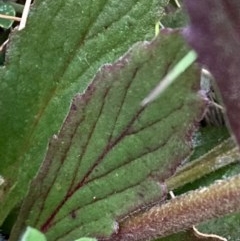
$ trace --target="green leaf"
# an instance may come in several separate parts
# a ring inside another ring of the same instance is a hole
[[[46,234],[47,238],[54,241],[69,240],[84,236],[99,237],[108,237],[113,233],[118,231],[118,221],[133,212],[164,198],[165,193],[162,182],[171,175],[191,151],[191,135],[195,128],[195,124],[202,114],[204,103],[196,93],[199,87],[198,79],[199,75],[199,70],[193,66],[189,69],[162,94],[156,101],[145,106],[140,105],[143,98],[157,85],[159,81],[188,51],[181,36],[178,31],[169,31],[163,31],[153,42],[144,42],[136,44],[131,50],[112,65],[105,65],[97,74],[85,93],[74,98],[70,111],[59,133],[53,136],[41,169],[36,179],[32,182],[29,194],[26,198],[16,226],[12,233],[11,240],[15,240],[14,238],[26,223],[39,229]]]
[[[45,235],[38,231],[38,230],[31,227],[27,227],[27,228],[20,240],[21,241],[47,241]]]
[[[169,1],[165,0],[126,0],[120,1],[95,0],[91,1],[79,0],[66,1],[62,0],[55,1],[43,0],[36,0],[30,12],[26,28],[19,32],[15,31],[11,37],[6,59],[6,66],[0,70],[0,131],[1,135],[0,142],[0,166],[1,174],[7,183],[3,197],[0,201],[0,205],[5,207],[0,209],[0,225],[11,210],[25,195],[30,181],[35,175],[43,159],[50,137],[59,130],[63,120],[67,113],[73,96],[78,92],[83,92],[87,85],[101,65],[114,61],[126,51],[135,41],[152,38],[154,34],[154,26],[157,14],[162,13],[162,7]]]
[[[0,3],[0,14],[5,15],[11,16],[15,16],[16,14],[14,7],[9,4],[1,2]],[[7,29],[11,27],[14,21],[13,20],[5,19],[0,17],[0,27],[5,28],[3,29]]]

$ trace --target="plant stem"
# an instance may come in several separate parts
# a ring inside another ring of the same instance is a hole
[[[169,191],[176,189],[186,184],[194,181],[202,177],[223,167],[235,162],[240,159],[240,155],[239,150],[233,140],[230,138],[220,144],[204,155],[199,158],[195,161],[191,162],[178,171],[175,175],[166,180],[166,185]]]
[[[142,213],[139,213],[129,217],[121,222],[119,232],[111,237],[108,241],[138,241],[149,240],[166,236],[192,227],[192,226],[204,221],[234,212],[240,210],[240,174],[229,179],[218,181],[208,187],[193,191],[181,196],[179,196],[160,206],[155,206],[148,210]]]

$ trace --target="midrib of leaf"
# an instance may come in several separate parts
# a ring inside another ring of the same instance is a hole
[[[152,26],[155,21],[156,1],[127,1],[121,4],[123,10],[126,4],[123,16],[116,19],[114,13],[108,16],[108,29],[103,29],[98,23],[103,19],[104,9],[112,1],[98,1],[98,10],[95,6],[96,2],[74,1],[70,3],[65,1],[52,2],[48,1],[36,1],[26,29],[19,33],[14,34],[9,52],[9,58],[5,69],[1,70],[2,81],[1,86],[2,116],[1,121],[5,136],[1,145],[4,162],[1,162],[1,174],[7,178],[11,177],[9,181],[11,192],[4,202],[5,210],[1,210],[0,224],[8,212],[24,194],[28,182],[35,174],[44,154],[49,137],[57,131],[67,110],[73,94],[84,89],[96,70],[104,63],[111,62],[125,51],[133,42],[145,38],[146,34],[154,32]],[[136,25],[124,27],[128,13]],[[88,8],[93,13],[90,21],[86,20],[88,16],[81,13]],[[65,39],[70,43],[64,43],[65,33],[57,28],[63,29],[66,25],[66,37],[73,36]],[[79,19],[76,18],[76,12],[69,9],[79,9]],[[18,106],[16,111],[8,109],[13,105]],[[17,169],[21,170],[18,175],[14,175]],[[66,15],[67,11],[72,14],[70,18]],[[11,189],[16,183],[18,177],[18,185]],[[14,124],[10,124],[14,115]],[[114,21],[109,25],[112,16]]]

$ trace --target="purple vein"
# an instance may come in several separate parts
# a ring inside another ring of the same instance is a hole
[[[102,113],[105,103],[105,101],[104,101],[101,107],[101,109],[95,123],[94,123],[90,133],[88,137],[88,141],[87,141],[79,158],[80,163],[78,164],[79,168],[75,168],[75,171],[73,175],[74,176],[68,190],[66,195],[62,202],[65,202],[78,188],[79,183],[78,185],[77,183],[77,187],[71,190],[77,177],[78,172],[81,167],[81,161],[87,150],[87,146],[89,145],[91,138],[94,132],[99,119]],[[126,96],[129,89],[134,80],[139,69],[140,68],[136,68],[131,78],[132,81],[129,81],[126,87],[125,93],[121,102],[121,105],[118,112],[117,112],[115,120],[115,124],[121,112],[122,107],[125,101]],[[103,98],[105,100],[111,88],[108,88],[105,93]],[[109,143],[111,143],[111,137],[108,142]],[[90,170],[91,173],[93,170],[97,165],[95,167]],[[113,126],[112,133],[114,129],[114,127]],[[72,139],[74,135],[73,135],[71,139]],[[67,152],[70,150],[68,148],[68,150]],[[67,155],[67,153],[66,154],[64,157]],[[90,175],[89,173],[88,177]],[[81,182],[82,181],[78,182],[81,183]],[[84,179],[85,181],[85,176]],[[87,92],[86,93],[87,95]]]
[[[175,112],[180,110],[184,107],[184,103],[179,103],[181,104],[174,109],[167,115],[162,118],[162,117],[156,120],[152,121],[152,122],[137,129],[129,131],[128,135],[131,135],[136,134],[148,128],[149,128],[154,125],[168,118],[172,115],[176,114]]]
[[[79,168],[75,168],[75,172],[74,170],[72,181],[67,192],[66,197],[71,193],[71,188],[73,188],[75,182],[77,177],[78,172],[81,167],[81,162],[86,152],[89,145],[91,139],[95,131],[98,121],[99,120],[105,105],[105,101],[103,101],[101,106],[100,109],[98,116],[97,115],[95,123],[93,123],[91,130],[88,136],[87,140],[85,144],[82,152],[79,158],[77,159],[79,160],[77,164],[77,167]],[[104,94],[103,99],[105,100],[109,92],[110,88],[111,87],[107,88]]]
[[[55,182],[57,178],[59,173],[61,170],[62,164],[63,164],[70,149],[73,138],[78,126],[79,126],[82,121],[84,121],[84,117],[83,116],[76,124],[76,126],[70,136],[69,145],[68,145],[66,150],[61,158],[57,169],[53,179],[51,183],[48,183],[49,188],[47,189],[49,190],[45,191],[45,195],[40,199],[42,200],[41,205],[39,208],[40,209],[40,213],[42,213],[45,207],[45,203],[47,196],[48,196],[51,189],[51,188]],[[39,221],[40,217],[40,214],[36,220],[36,224]],[[48,159],[48,156],[45,158]],[[53,148],[55,149],[54,146]]]
[[[81,161],[86,152],[88,146],[92,136],[95,131],[96,126],[101,115],[104,107],[105,105],[105,101],[103,101],[103,103],[101,107],[97,118],[96,117],[96,121],[93,125],[91,129],[91,131],[87,139],[87,141],[79,158],[78,167],[80,168],[75,168],[75,172],[74,172],[72,181],[66,194],[63,200],[59,205],[63,205],[68,198],[78,189],[78,183],[77,187],[74,188],[73,187],[74,183],[76,180],[78,172],[81,167]],[[124,104],[127,93],[131,85],[131,84],[134,80],[139,69],[140,68],[136,68],[133,73],[132,77],[129,79],[132,81],[129,81],[124,92],[123,98],[122,98],[120,107],[116,115],[115,122],[112,131],[112,133],[116,124],[117,119],[121,112],[123,104]],[[105,100],[112,86],[112,84],[105,92],[103,99]],[[73,134],[71,138],[71,142],[72,142],[72,140],[75,134]],[[70,148],[71,143],[70,143],[69,147],[67,151],[68,152]],[[66,153],[63,158],[67,157],[67,153]],[[111,137],[108,142],[109,143],[111,143]],[[97,165],[95,167],[90,170],[91,173],[93,170]],[[47,195],[48,194],[51,188],[50,187],[48,191]],[[51,187],[55,181],[50,185]],[[84,177],[82,181],[85,179],[85,177]],[[76,132],[76,129],[73,131]],[[74,189],[73,190],[70,189],[72,188]],[[90,174],[89,172],[88,177]],[[81,181],[79,182],[80,184],[81,182]],[[47,194],[45,197],[46,198]]]
[[[74,192],[78,189],[80,184],[77,184],[77,185],[72,191],[71,188],[73,184],[76,179],[77,175],[79,169],[76,168],[74,175],[73,180],[67,192],[67,193],[63,199],[59,204],[52,214],[52,215],[48,218],[52,220],[56,215],[59,210],[64,204],[69,197],[73,195]],[[105,103],[104,101],[101,107],[98,118],[96,118],[96,121],[93,126],[90,133],[86,144],[84,150],[81,154],[79,160],[81,160],[85,153],[90,140],[92,135],[93,135],[95,128],[99,119]],[[41,209],[40,208],[41,212],[44,208],[46,199],[51,189],[51,187],[55,181],[61,169],[61,164],[58,169],[54,179],[51,186],[49,184],[49,188],[42,202]],[[77,125],[71,137],[70,144],[67,150],[61,160],[61,163],[63,163],[70,149],[71,143],[73,138],[76,133],[77,127],[79,125]],[[49,226],[48,220],[44,223],[48,223],[48,224],[44,225],[43,223],[42,227],[42,230],[48,229]],[[133,76],[130,82],[131,83],[135,77],[138,70],[138,68],[136,68],[133,74]],[[93,170],[98,164],[98,162],[94,167],[90,169],[88,173],[85,175],[89,176]],[[108,93],[109,89],[108,89],[104,95],[104,99],[105,99]],[[78,183],[81,183],[85,181],[86,177],[85,177]],[[125,93],[124,98],[122,101],[122,105],[123,105],[126,94]],[[130,85],[131,84],[129,84],[127,89],[127,91]],[[38,223],[40,217],[37,220]],[[112,142],[108,142],[109,144]],[[93,82],[92,85],[94,84]]]
[[[111,139],[109,139],[109,141],[106,147],[105,147],[103,151],[94,163],[92,167],[91,167],[80,182],[76,185],[74,189],[70,190],[75,180],[79,169],[76,169],[73,180],[67,193],[63,199],[59,204],[52,214],[42,226],[41,230],[43,231],[49,228],[53,225],[52,221],[60,209],[69,198],[79,189],[87,182],[87,179],[93,171],[101,162],[110,150],[116,145],[126,136],[130,134],[132,134],[130,130],[130,128],[135,121],[139,116],[145,108],[141,108],[131,120],[122,132],[115,140],[111,141]],[[115,125],[120,114],[127,95],[128,89],[130,88],[131,84],[135,78],[139,68],[136,68],[131,79],[132,79],[127,86],[127,90],[126,90],[122,100],[121,105],[117,114],[117,118],[115,118]],[[98,121],[96,121],[89,136],[87,143],[86,143],[84,151],[79,159],[80,160],[81,160],[85,153],[90,140],[92,135],[94,132],[97,122]],[[101,115],[104,104],[101,107],[98,118],[95,120],[98,120],[100,115]],[[103,98],[105,99],[108,92],[107,90]],[[152,124],[152,125],[157,122],[162,120],[161,119],[156,121]],[[152,152],[149,149],[148,152]],[[112,132],[112,134],[114,129],[113,127]],[[65,158],[67,154],[63,157]]]
[[[119,108],[114,121],[113,127],[111,131],[111,135],[109,137],[108,141],[109,143],[112,139],[114,130],[115,130],[116,124],[120,115],[122,111],[123,105],[124,105],[127,94],[131,86],[131,85],[134,81],[137,73],[139,69],[139,67],[135,69],[131,78],[132,81],[129,81],[126,87],[126,89],[122,98],[120,107]]]
[[[62,200],[52,213],[48,219],[46,221],[41,227],[41,231],[45,232],[52,226],[52,222],[58,212],[67,200],[79,189],[85,184],[85,182],[92,172],[99,164],[104,158],[109,151],[118,143],[125,137],[128,132],[128,131],[131,126],[141,113],[144,109],[142,106],[136,114],[131,120],[123,131],[115,140],[107,144],[102,153],[101,153],[87,173],[86,173],[84,177],[78,184],[75,188],[75,189],[68,193],[66,197]]]
[[[150,149],[150,147],[148,150],[131,160],[128,160],[127,163],[125,163],[118,167],[119,168],[126,166],[131,162],[132,162],[137,159],[149,154],[156,151],[160,148],[162,148],[168,143],[168,139],[167,141],[160,144]],[[118,194],[127,189],[125,188],[122,189],[117,191],[115,190],[103,197],[98,199],[97,201],[99,201],[103,200],[107,197]],[[99,177],[92,179],[88,182],[85,182],[84,185],[89,184],[89,183],[101,178],[102,177],[109,174],[111,171],[109,173],[105,173],[105,174]],[[66,215],[57,220],[53,222],[52,222],[51,226],[57,225],[55,224],[60,221],[69,215],[67,213]],[[139,185],[139,183],[130,185],[127,187],[128,189]],[[79,211],[82,207],[83,206],[78,206],[72,211]],[[92,200],[94,201],[88,203],[85,207],[90,205],[94,202],[96,202],[96,200]],[[92,220],[92,221],[96,221],[97,219],[96,220]]]

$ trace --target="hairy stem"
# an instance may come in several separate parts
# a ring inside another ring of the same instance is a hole
[[[240,174],[229,179],[218,181],[207,188],[196,190],[175,198],[160,206],[155,206],[145,212],[136,214],[127,218],[121,222],[119,232],[109,239],[109,241],[140,241],[163,237],[191,227],[201,222],[233,212],[240,210]]]

